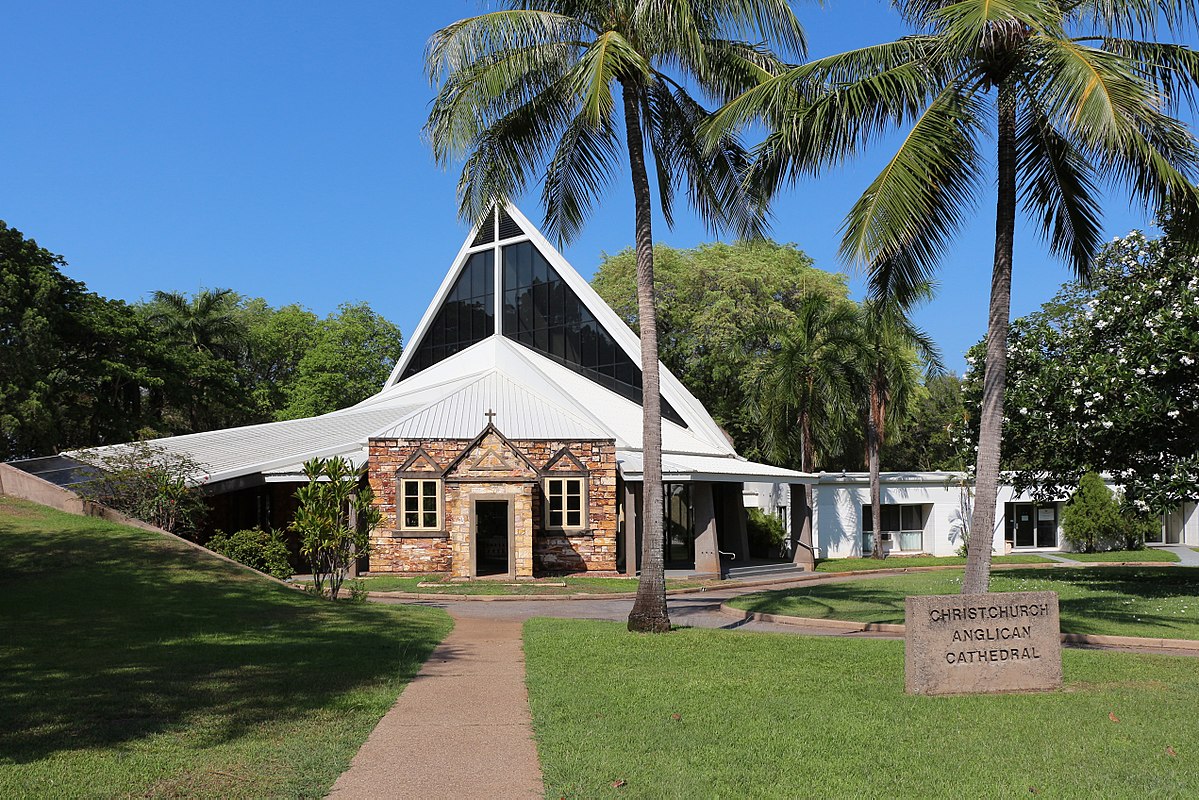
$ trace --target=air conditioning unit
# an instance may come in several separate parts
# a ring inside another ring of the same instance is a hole
[[[892,541],[892,532],[881,532],[881,541],[887,542]]]

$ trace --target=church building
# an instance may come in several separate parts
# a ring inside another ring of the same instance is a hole
[[[661,371],[664,504],[660,510],[642,507],[642,380],[639,339],[515,206],[495,208],[467,237],[381,392],[352,407],[316,417],[155,440],[154,445],[204,464],[203,481],[212,505],[211,526],[229,531],[256,525],[284,528],[294,512],[294,490],[303,482],[302,465],[309,458],[339,455],[366,469],[383,520],[372,534],[369,564],[371,573],[444,573],[460,578],[495,576],[517,579],[568,573],[637,573],[642,518],[648,513],[664,514],[666,565],[714,576],[748,560],[744,483],[805,484],[816,477],[743,459],[700,403],[664,366]]]

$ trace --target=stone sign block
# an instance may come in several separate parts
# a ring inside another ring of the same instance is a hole
[[[905,639],[905,686],[907,693],[932,695],[1060,689],[1062,678],[1058,595],[1054,592],[1020,592],[965,595],[911,596],[906,598]]]

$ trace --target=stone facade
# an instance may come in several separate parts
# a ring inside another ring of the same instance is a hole
[[[506,500],[509,511],[509,577],[520,579],[546,574],[615,571],[616,565],[617,507],[615,442],[611,440],[509,440],[490,424],[476,439],[371,439],[369,443],[369,479],[382,520],[372,536],[371,572],[447,573],[460,578],[474,577],[477,554],[475,547],[476,503],[481,500]],[[558,476],[584,478],[586,517],[582,530],[547,530],[545,526],[545,479]],[[435,529],[405,530],[401,526],[402,500],[399,495],[400,480],[440,480],[440,523]]]

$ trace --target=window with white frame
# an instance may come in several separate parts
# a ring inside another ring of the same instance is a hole
[[[880,509],[880,526],[884,542],[890,541],[894,549],[906,552],[921,552],[923,548],[924,511],[922,505],[881,504]],[[862,505],[863,552],[869,552],[873,546],[873,518],[871,505]]]
[[[400,479],[400,529],[405,530],[441,530],[441,520],[442,496],[440,479]]]
[[[553,530],[574,530],[586,528],[586,493],[585,478],[578,477],[546,478],[544,488],[546,501],[545,518],[545,528]]]

